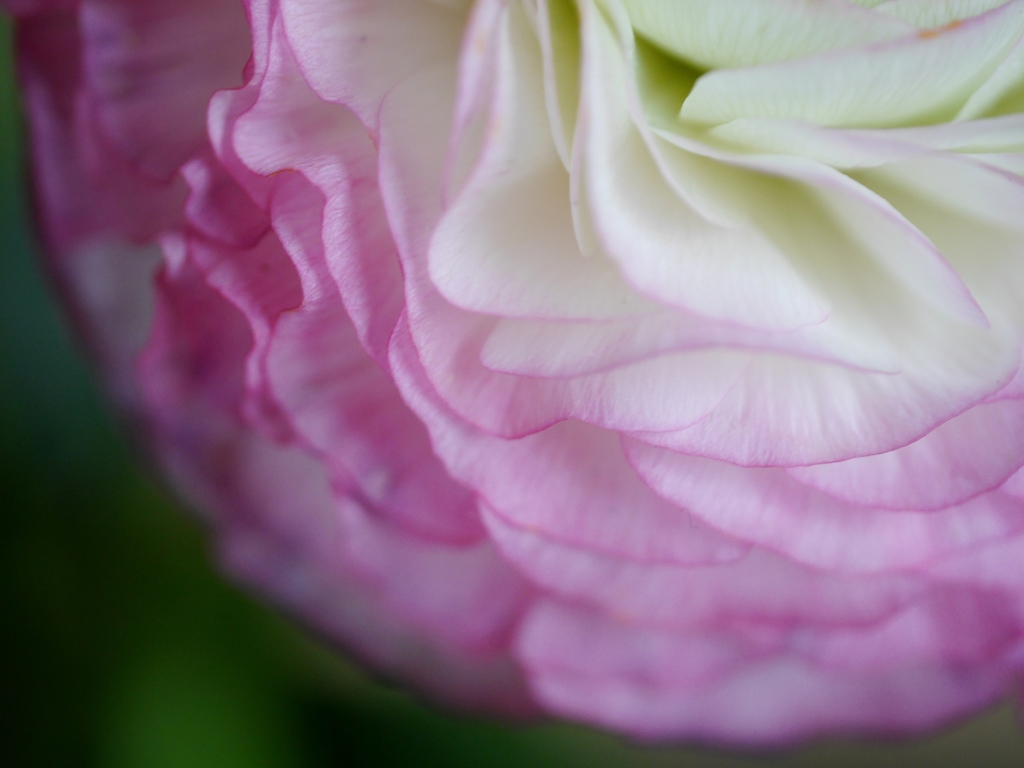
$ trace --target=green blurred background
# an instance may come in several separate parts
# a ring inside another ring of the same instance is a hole
[[[32,256],[34,244],[27,220],[9,25],[0,20],[0,617],[0,680],[8,713],[0,718],[0,764],[12,766],[96,766],[100,768],[326,768],[330,766],[596,766],[921,766],[974,765],[994,768],[1024,765],[1024,743],[1010,706],[924,742],[892,745],[832,742],[786,755],[752,756],[689,750],[647,749],[581,728],[562,725],[513,727],[432,710],[405,693],[380,685],[224,581],[211,566],[201,531],[145,473],[128,451],[74,349]]]

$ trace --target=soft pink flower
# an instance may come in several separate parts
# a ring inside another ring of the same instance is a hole
[[[378,669],[461,706],[519,715],[556,714],[644,737],[777,745],[827,732],[908,733],[935,727],[1007,696],[1024,673],[1024,181],[1024,1],[860,0],[477,0],[109,0],[5,0],[15,15],[41,223],[55,274],[114,394],[147,435],[164,468],[210,523],[228,569]]]

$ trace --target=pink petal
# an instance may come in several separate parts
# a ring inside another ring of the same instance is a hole
[[[750,623],[780,627],[834,627],[880,621],[925,591],[930,586],[926,577],[908,574],[857,576],[825,572],[797,564],[786,557],[755,546],[739,557],[708,564],[678,562],[638,557],[621,547],[595,546],[578,534],[570,537],[548,526],[526,523],[485,509],[485,518],[493,538],[503,555],[548,595],[601,609],[615,621],[628,625],[685,631],[710,627],[722,628]],[[690,538],[704,534],[701,526],[695,523]]]
[[[570,421],[528,437],[510,441],[490,436],[457,419],[430,386],[409,343],[400,341],[391,349],[394,373],[403,395],[430,430],[434,448],[456,478],[475,489],[495,513],[526,529],[543,529],[554,538],[631,558],[677,562],[719,562],[734,558],[744,550],[694,522],[685,512],[657,498],[626,465],[616,437]]]
[[[301,308],[279,319],[269,343],[265,364],[275,396],[298,433],[337,473],[336,482],[347,484],[363,503],[401,526],[423,536],[464,543],[478,540],[483,534],[473,498],[464,488],[453,482],[434,455],[422,425],[408,409],[389,378],[365,352],[323,265],[305,265],[306,299]]]
[[[297,612],[331,640],[348,646],[373,666],[413,681],[439,699],[465,706],[521,716],[534,709],[522,690],[519,671],[508,660],[506,639],[510,622],[517,617],[523,592],[514,575],[484,547],[467,550],[431,548],[373,523],[356,505],[335,499],[320,469],[304,455],[244,437],[237,444],[238,452],[215,488],[220,504],[233,512],[221,522],[222,551],[227,568],[238,577],[275,597],[286,609]]]
[[[281,0],[280,5],[290,43],[304,77],[321,98],[349,106],[374,133],[378,108],[383,98],[393,87],[418,73],[438,65],[454,65],[465,20],[465,11],[440,3],[399,0]]]
[[[982,707],[1005,692],[1004,664],[978,665],[967,671],[957,664],[900,665],[871,672],[842,673],[822,667],[791,649],[760,643],[740,640],[740,635],[685,636],[618,623],[586,611],[551,601],[540,603],[527,618],[518,645],[519,657],[529,670],[532,691],[545,706],[566,716],[625,730],[648,739],[694,739],[741,745],[785,744],[819,734],[852,731],[891,734],[921,731]]]
[[[1000,485],[1024,464],[1024,401],[1010,400],[975,407],[943,424],[921,439],[894,451],[845,461],[790,469],[789,474],[801,482],[852,504],[878,508],[932,510],[957,504]]]
[[[120,153],[142,172],[157,178],[167,178],[205,142],[205,110],[212,94],[219,89],[241,85],[243,67],[252,47],[240,4],[229,0],[88,0],[81,5],[80,18],[83,53],[83,76],[94,113],[106,139],[116,145]]]
[[[641,475],[656,491],[719,530],[741,540],[772,548],[808,565],[855,572],[875,572],[919,566],[956,551],[1017,533],[1024,524],[1024,509],[1019,501],[997,490],[934,512],[880,510],[849,504],[802,485],[781,470],[737,467],[723,462],[681,454],[635,442],[627,443],[628,455]]]

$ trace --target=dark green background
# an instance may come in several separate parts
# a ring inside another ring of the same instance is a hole
[[[76,353],[32,257],[34,245],[28,228],[15,93],[11,77],[9,28],[0,21],[0,581],[1,681],[6,713],[0,717],[0,764],[18,766],[98,766],[102,768],[267,768],[341,766],[733,766],[756,765],[971,766],[1024,766],[1024,744],[1010,706],[925,742],[895,745],[833,743],[769,758],[687,750],[646,749],[584,729],[560,725],[519,728],[434,711],[405,694],[376,683],[220,579],[211,567],[201,532],[144,473],[118,434]]]

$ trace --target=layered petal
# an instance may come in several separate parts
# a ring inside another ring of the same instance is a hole
[[[42,228],[57,278],[104,375],[173,483],[208,522],[226,570],[377,670],[459,706],[517,717],[552,713],[646,738],[766,746],[835,733],[908,734],[939,726],[1008,695],[1024,674],[1024,343],[1022,1],[556,0],[184,0],[8,0],[16,15]]]

